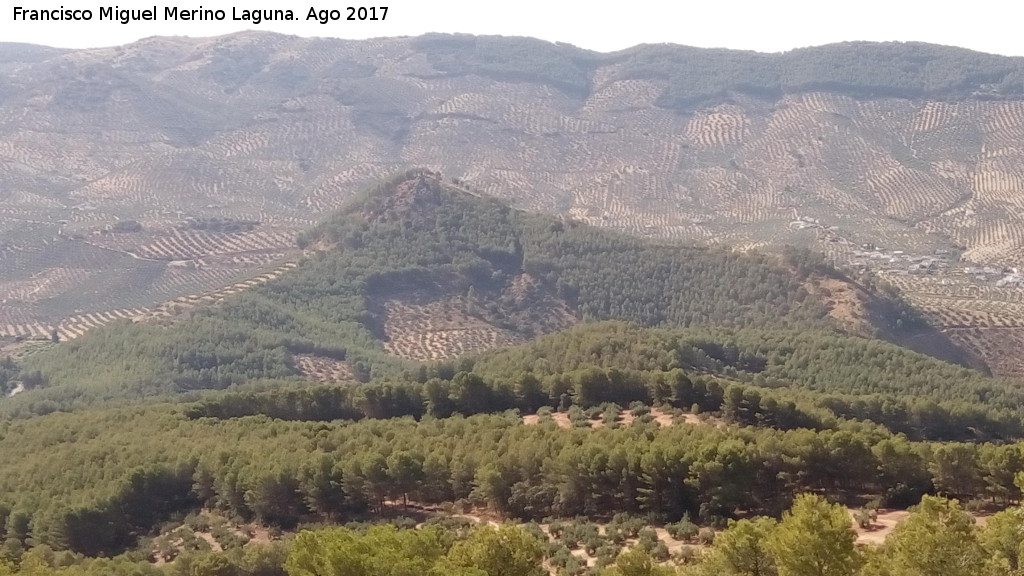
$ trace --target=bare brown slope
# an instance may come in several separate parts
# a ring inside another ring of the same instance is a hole
[[[928,320],[920,317],[905,303],[892,296],[883,295],[876,289],[870,290],[853,279],[840,275],[815,275],[805,285],[808,293],[822,298],[828,307],[830,316],[848,333],[865,337],[880,338],[906,348],[953,363],[971,367],[986,373],[992,373],[985,357],[993,357],[976,348],[963,345],[962,340],[955,340]]]

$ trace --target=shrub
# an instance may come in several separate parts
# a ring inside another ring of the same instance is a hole
[[[610,544],[606,544],[597,549],[596,554],[596,566],[602,568],[613,564],[619,553],[620,548],[618,545]]]
[[[635,401],[630,404],[630,409],[635,417],[639,417],[650,413],[650,409],[644,402]]]
[[[649,527],[641,530],[638,535],[638,546],[650,554],[660,541],[655,530]]]
[[[685,541],[692,541],[698,535],[699,527],[691,521],[688,514],[684,514],[684,516],[677,522],[666,526],[666,530],[674,539]]]
[[[674,556],[675,561],[680,564],[688,564],[695,561],[699,555],[699,550],[692,546],[687,546],[683,545],[680,549]]]

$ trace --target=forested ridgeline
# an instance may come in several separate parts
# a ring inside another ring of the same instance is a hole
[[[1021,97],[1024,84],[1024,65],[1020,59],[922,43],[885,43],[851,42],[799,49],[780,54],[720,49],[705,49],[674,45],[643,45],[604,55],[528,38],[501,38],[481,36],[429,34],[413,40],[413,45],[424,52],[435,68],[454,75],[473,74],[500,80],[523,80],[546,83],[574,95],[588,95],[593,88],[593,71],[600,65],[617,64],[618,79],[641,78],[667,80],[668,87],[658,100],[659,105],[680,109],[690,109],[733,92],[775,97],[788,93],[825,90],[861,97],[935,98],[939,99]]]
[[[400,373],[368,382],[329,386],[292,379],[264,379],[257,368],[248,379],[220,395],[206,395],[187,412],[194,417],[228,418],[260,414],[279,419],[325,421],[345,419],[470,415],[517,409],[528,415],[542,409],[596,409],[616,405],[620,411],[635,402],[697,413],[714,413],[730,423],[787,428],[831,429],[845,420],[867,420],[913,439],[967,441],[1024,438],[1020,407],[1023,393],[1013,384],[878,341],[824,331],[671,329],[650,329],[619,322],[588,323],[517,346],[453,360],[408,367]],[[25,417],[75,405],[75,388],[53,387],[25,393],[6,401],[3,413],[9,417]],[[180,358],[222,358],[218,338],[225,333],[171,330],[171,334],[188,336],[187,343],[205,341],[209,347],[200,351],[182,350]],[[114,379],[103,392],[122,403],[162,397],[120,392]],[[158,326],[135,326],[156,333],[157,338],[126,344],[146,355],[146,342],[162,342]],[[260,361],[275,360],[286,366],[287,356],[259,355]],[[98,346],[92,361],[104,362],[103,347]],[[26,372],[21,378],[34,383],[42,376]],[[92,338],[101,344],[108,331],[98,331]],[[167,356],[165,370],[174,369],[175,357]],[[155,384],[149,391],[159,396],[161,389]],[[197,390],[182,399],[197,399]]]
[[[696,327],[688,329],[644,329],[622,323],[608,322],[580,326],[515,347],[494,350],[453,363],[440,363],[428,369],[428,374],[451,375],[456,369],[468,370],[503,389],[519,390],[520,400],[536,378],[554,406],[568,390],[572,401],[586,408],[600,402],[632,402],[666,403],[681,408],[720,412],[740,423],[793,427],[829,427],[832,417],[869,420],[916,439],[953,440],[1020,437],[1022,393],[1014,382],[997,379],[877,340],[839,335],[831,332],[751,329],[731,330]],[[528,412],[536,406],[527,401],[517,406]]]
[[[273,381],[254,382],[244,388],[206,396],[185,411],[191,417],[230,418],[263,414],[278,419],[327,421],[345,419],[472,415],[517,409],[526,414],[557,409],[583,420],[606,413],[617,414],[635,403],[694,413],[710,413],[728,423],[780,428],[836,429],[846,420],[864,420],[913,439],[954,441],[1011,440],[1024,437],[1018,387],[881,342],[826,333],[746,330],[714,333],[700,329],[644,329],[620,322],[587,324],[519,346],[420,367],[399,377],[360,384],[333,386],[284,385]]]
[[[623,322],[601,322],[582,325],[517,346],[493,350],[455,361],[438,363],[426,369],[433,370],[471,369],[485,378],[496,378],[527,371],[541,377],[592,366],[625,370],[667,370],[678,368],[718,375],[767,387],[798,387],[824,392],[859,394],[892,393],[908,396],[927,396],[1016,409],[1024,398],[1013,383],[932,358],[883,341],[843,335],[823,330],[803,330],[723,329],[698,326],[685,329],[650,329]]]
[[[231,516],[289,529],[304,521],[344,522],[393,509],[406,499],[423,504],[463,501],[523,520],[582,516],[599,519],[621,512],[672,523],[687,515],[702,524],[723,522],[741,511],[775,514],[788,507],[795,493],[811,491],[836,497],[873,494],[882,506],[910,505],[929,492],[1007,504],[1021,498],[1013,479],[1024,467],[1021,445],[913,443],[875,428],[850,424],[834,431],[733,428],[681,424],[665,428],[641,419],[624,428],[564,429],[552,424],[524,425],[517,414],[465,418],[370,420],[354,423],[289,422],[260,417],[191,420],[173,406],[149,406],[51,415],[5,424],[0,444],[3,527],[8,551],[35,544],[106,557],[131,548],[162,520],[207,506]]]
[[[59,407],[96,400],[225,387],[256,378],[280,378],[299,375],[294,356],[305,353],[345,362],[358,379],[398,374],[411,365],[383,351],[384,325],[390,318],[384,304],[391,300],[424,298],[457,301],[473,318],[524,339],[562,326],[549,321],[553,314],[533,307],[547,297],[568,314],[586,320],[621,319],[645,325],[804,328],[829,326],[822,300],[808,295],[801,283],[820,266],[807,254],[794,254],[787,264],[773,257],[694,247],[657,245],[555,218],[523,214],[497,201],[478,198],[445,185],[429,172],[411,171],[377,187],[301,238],[302,245],[322,248],[293,270],[255,290],[234,296],[219,305],[199,309],[167,328],[126,322],[100,328],[81,338],[25,359],[25,371],[39,372],[52,391],[35,396]],[[519,289],[526,284],[532,292],[524,296]]]

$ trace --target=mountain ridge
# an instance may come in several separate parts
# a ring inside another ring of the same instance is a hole
[[[516,205],[643,236],[772,252],[790,243],[824,252],[835,262],[896,286],[931,322],[1002,374],[1024,374],[1011,349],[1024,343],[1021,279],[1012,272],[1024,257],[1024,177],[1018,140],[1024,129],[1019,60],[921,44],[839,45],[772,56],[656,45],[605,55],[531,39],[436,35],[415,38],[341,41],[249,33],[208,39],[150,38],[128,46],[58,53],[35,63],[4,64],[0,77],[0,335],[70,338],[118,317],[137,317],[182,297],[196,302],[213,291],[260,276],[295,258],[295,237],[362,187],[410,165],[435,169]],[[190,221],[238,222],[237,226],[197,229]],[[761,65],[766,57],[784,68]]]

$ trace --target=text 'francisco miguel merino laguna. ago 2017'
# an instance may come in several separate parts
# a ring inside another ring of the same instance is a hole
[[[176,7],[126,8],[115,6],[100,7],[95,10],[89,9],[72,9],[61,6],[54,8],[29,8],[14,6],[14,21],[90,21],[94,20],[117,22],[124,24],[142,21],[219,21],[228,20],[228,11],[220,9],[208,9],[201,6],[194,9]],[[305,20],[314,20],[324,24],[336,21],[384,21],[389,7],[384,6],[376,7],[352,6],[334,9],[320,9],[311,6],[306,13]],[[255,24],[270,21],[297,21],[301,19],[290,9],[241,9],[233,6],[230,10],[230,20],[245,21]]]

